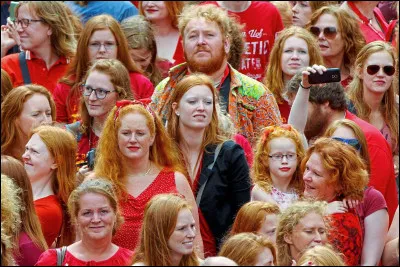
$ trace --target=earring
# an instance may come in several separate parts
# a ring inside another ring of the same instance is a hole
[[[176,113],[176,114],[179,118],[180,114],[177,112]]]

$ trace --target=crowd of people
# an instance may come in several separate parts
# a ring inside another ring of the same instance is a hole
[[[398,27],[399,3],[386,1],[89,1],[1,1],[1,261],[4,266],[89,265],[102,266],[241,266],[344,266],[367,265],[397,266],[399,262],[399,100],[398,76],[399,32]],[[336,69],[336,80],[312,81]]]

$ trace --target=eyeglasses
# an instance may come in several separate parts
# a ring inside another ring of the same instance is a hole
[[[89,48],[93,51],[99,51],[102,45],[105,49],[107,51],[113,50],[117,45],[116,43],[112,42],[101,43],[99,42],[92,42],[94,43],[89,43]]]
[[[345,143],[353,147],[354,148],[358,151],[362,150],[361,149],[361,145],[357,139],[349,139],[337,137],[333,137],[332,139]]]
[[[42,19],[34,20],[36,19],[17,19],[13,21],[15,22],[13,23],[15,23],[17,27],[20,24],[22,28],[26,28],[31,24],[29,23],[36,22],[44,22],[44,20]]]
[[[282,161],[284,157],[286,157],[288,161],[293,161],[297,159],[297,154],[293,153],[289,153],[287,154],[277,154],[269,155],[269,158],[272,158],[272,160],[277,161]]]
[[[103,99],[108,95],[106,94],[113,92],[117,92],[114,90],[107,90],[100,88],[93,88],[90,86],[84,84],[80,86],[84,96],[90,96],[94,90],[97,99]]]
[[[337,27],[326,27],[322,29],[324,35],[327,39],[331,39],[335,38],[338,32],[336,28]],[[310,28],[310,32],[317,37],[320,35],[321,31],[321,29],[319,27],[313,26],[311,27]]]
[[[381,66],[377,65],[371,65],[367,66],[367,73],[370,75],[374,75],[380,71]],[[382,67],[385,74],[389,76],[392,76],[395,72],[395,67],[393,66],[388,65],[383,67]]]

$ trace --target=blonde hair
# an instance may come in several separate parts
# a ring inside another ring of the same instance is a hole
[[[113,236],[115,233],[122,224],[124,220],[120,212],[118,201],[115,191],[111,182],[105,179],[99,178],[93,178],[88,180],[83,181],[70,195],[68,199],[68,211],[70,215],[71,221],[73,224],[77,225],[77,220],[78,214],[81,208],[80,205],[80,200],[82,196],[88,193],[92,193],[101,195],[107,198],[114,213],[116,217],[116,221],[113,227]]]
[[[330,124],[328,128],[326,130],[323,136],[326,137],[332,137],[333,133],[340,127],[346,127],[352,130],[354,134],[359,142],[361,146],[361,148],[360,155],[364,161],[366,165],[368,173],[370,173],[370,159],[368,150],[367,143],[364,133],[360,127],[354,122],[350,120],[346,119],[341,119],[343,120],[337,120]]]
[[[240,266],[254,266],[257,260],[258,255],[266,248],[270,250],[273,256],[273,264],[276,265],[277,263],[277,255],[275,245],[266,238],[262,236],[251,233],[239,233],[229,238],[223,245],[218,255],[219,256],[226,257],[236,262]]]
[[[81,82],[81,84],[84,84],[91,73],[95,72],[99,72],[104,74],[108,76],[110,81],[118,95],[116,100],[127,99],[133,100],[134,99],[131,88],[129,73],[125,66],[117,59],[99,59],[89,68],[85,76]],[[80,97],[80,115],[82,122],[80,129],[83,134],[88,134],[91,124],[92,118],[89,114],[85,102],[84,97]]]
[[[237,214],[231,230],[229,236],[244,232],[251,232],[255,234],[260,230],[264,221],[266,216],[270,214],[274,214],[279,215],[280,211],[279,207],[275,204],[261,201],[252,201],[243,205],[239,210]]]
[[[308,149],[304,158],[301,164],[301,171],[304,172],[306,167],[307,162],[313,153],[319,154],[323,167],[329,175],[328,185],[334,185],[340,201],[344,198],[361,200],[364,194],[364,190],[368,183],[369,179],[368,173],[363,159],[359,156],[354,148],[339,141],[329,138],[321,137]]]
[[[374,41],[364,46],[359,52],[355,61],[356,70],[352,81],[348,87],[348,95],[355,107],[358,117],[368,122],[370,121],[371,109],[364,100],[364,90],[367,90],[363,86],[363,82],[360,75],[365,67],[366,69],[365,63],[371,55],[380,52],[387,52],[393,60],[393,66],[396,70],[393,80],[388,89],[384,94],[382,101],[380,104],[380,110],[385,122],[388,126],[390,131],[393,145],[392,147],[398,147],[399,125],[399,115],[398,106],[396,103],[396,92],[395,88],[398,83],[398,63],[395,50],[390,44],[382,41]]]
[[[279,33],[277,38],[272,48],[270,56],[269,63],[265,71],[265,77],[263,82],[266,86],[273,94],[278,103],[282,103],[284,100],[282,94],[285,86],[283,78],[283,74],[281,60],[284,46],[287,40],[291,37],[296,37],[302,39],[307,43],[309,58],[309,65],[311,66],[315,64],[322,65],[323,61],[319,47],[315,38],[310,32],[300,27],[296,26],[292,26],[289,28],[285,28]]]
[[[146,265],[151,266],[171,266],[171,250],[168,246],[168,241],[175,229],[179,212],[185,209],[190,211],[192,207],[189,204],[182,196],[175,194],[160,194],[155,196],[146,204],[141,234],[140,243],[136,250],[133,263],[142,262]],[[200,264],[194,248],[190,255],[183,255],[183,256],[178,266],[197,266]]]
[[[73,231],[69,224],[69,219],[66,213],[66,206],[69,196],[75,187],[76,172],[75,157],[77,149],[77,145],[76,140],[73,134],[64,129],[59,128],[55,126],[43,125],[36,128],[31,132],[31,136],[37,134],[45,145],[57,165],[52,182],[52,190],[61,202],[63,209],[63,222],[60,237],[62,237],[58,241],[60,246],[72,244],[75,237]]]
[[[296,147],[297,161],[297,166],[289,185],[290,188],[294,188],[297,194],[302,194],[304,189],[304,183],[302,177],[302,173],[300,168],[300,164],[304,156],[305,151],[299,134],[297,130],[289,125],[283,125],[279,126],[269,126],[264,128],[263,132],[259,138],[256,147],[253,164],[251,172],[253,182],[265,191],[267,192],[271,192],[273,184],[272,183],[272,179],[270,174],[269,159],[270,148],[269,143],[272,139],[279,138],[287,138],[294,142]]]
[[[340,32],[342,38],[344,43],[344,51],[343,60],[345,67],[351,70],[353,68],[356,57],[359,52],[364,46],[366,44],[365,39],[360,28],[357,20],[345,10],[337,6],[331,5],[327,5],[329,6],[324,6],[313,12],[310,22],[306,25],[306,29],[310,31],[310,27],[314,25],[323,14],[329,14],[336,18],[338,27],[338,32]]]
[[[32,11],[50,27],[52,32],[51,37],[51,44],[54,49],[54,51],[58,56],[73,57],[77,48],[77,41],[79,32],[81,25],[78,17],[76,17],[62,1],[20,1],[15,12],[17,18],[19,8],[23,5],[27,5],[27,7],[32,13]]]
[[[174,28],[178,28],[178,18],[180,15],[185,5],[185,2],[183,1],[163,1],[167,10],[169,18],[172,20],[172,25]],[[145,17],[144,12],[142,1],[139,1],[139,14]]]
[[[15,182],[16,185],[21,189],[16,192],[17,196],[21,199],[23,205],[21,206],[20,213],[20,217],[22,222],[20,232],[25,232],[37,247],[43,251],[47,250],[48,247],[44,236],[42,230],[41,225],[34,206],[33,195],[30,181],[27,173],[25,169],[23,164],[18,160],[10,156],[2,155],[1,158],[1,173],[6,175]],[[15,253],[19,254],[19,250]]]
[[[2,230],[9,238],[12,251],[18,247],[18,243],[19,235],[22,223],[20,214],[23,203],[21,197],[22,189],[17,186],[11,178],[6,175],[2,173],[1,176],[1,224]]]
[[[306,250],[301,256],[297,263],[297,266],[302,266],[306,264],[308,262],[312,262],[313,265],[320,266],[346,266],[341,254],[340,253],[336,251],[328,245],[318,245],[313,247]]]
[[[146,117],[146,123],[151,135],[155,137],[154,143],[150,148],[149,159],[159,166],[168,167],[175,171],[185,173],[185,169],[180,162],[180,157],[177,149],[174,143],[168,135],[161,121],[157,115],[151,113],[143,106],[139,104],[131,104],[121,108],[114,107],[110,112],[106,120],[97,148],[94,170],[97,176],[106,178],[110,180],[114,183],[117,194],[120,199],[126,192],[127,172],[127,163],[124,156],[121,152],[118,145],[118,130],[121,126],[121,119],[128,114],[133,113],[141,114]],[[119,116],[115,115],[119,109]]]
[[[41,85],[29,84],[28,85],[24,85],[14,88],[5,98],[1,105],[1,154],[9,155],[21,160],[22,160],[22,155],[18,155],[14,154],[13,149],[18,146],[25,146],[25,144],[20,144],[23,133],[18,125],[17,120],[21,114],[25,103],[29,98],[35,94],[39,94],[44,95],[48,100],[50,105],[52,121],[55,121],[56,117],[56,110],[55,103],[49,91]]]
[[[297,224],[306,216],[311,213],[315,213],[320,215],[326,226],[327,229],[329,225],[324,216],[327,203],[325,202],[317,201],[313,202],[309,201],[297,201],[282,212],[279,217],[279,221],[277,229],[277,237],[276,244],[278,252],[278,265],[283,266],[290,266],[292,263],[292,257],[290,248],[289,244],[285,240],[285,236],[292,235],[294,229]]]

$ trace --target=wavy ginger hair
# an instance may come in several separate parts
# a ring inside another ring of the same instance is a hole
[[[119,23],[111,15],[99,15],[93,17],[87,21],[84,28],[81,33],[79,38],[75,56],[69,65],[65,75],[60,81],[61,82],[71,86],[67,99],[67,108],[70,108],[70,98],[75,97],[80,98],[80,91],[79,87],[80,83],[83,79],[92,63],[89,57],[89,45],[90,39],[95,32],[101,30],[110,30],[116,40],[117,48],[117,59],[124,65],[129,72],[143,73],[130,56],[128,43]]]
[[[117,94],[117,100],[127,99],[132,100],[134,99],[131,88],[130,80],[128,71],[125,67],[119,60],[115,59],[99,59],[90,67],[82,81],[81,84],[84,84],[88,78],[91,73],[96,72],[101,73],[107,75]],[[82,122],[80,129],[82,133],[88,135],[91,124],[92,118],[89,114],[83,95],[80,100],[80,115]],[[106,94],[106,99],[108,96]],[[90,96],[86,97],[89,98]]]
[[[15,13],[17,18],[19,9],[21,6],[26,5],[30,12],[37,15],[40,18],[49,26],[52,32],[50,41],[55,53],[59,56],[63,56],[72,58],[75,54],[77,47],[77,43],[78,35],[82,27],[78,17],[74,15],[66,4],[61,1],[21,1],[16,8]]]
[[[325,217],[325,209],[327,204],[326,202],[318,201],[310,202],[312,201],[297,201],[291,205],[281,213],[279,217],[279,221],[276,232],[277,234],[276,244],[278,252],[278,265],[283,266],[291,266],[293,258],[291,254],[290,246],[285,240],[285,236],[289,236],[293,234],[293,231],[296,225],[306,216],[311,213],[319,214],[327,229],[329,226],[329,221]]]
[[[18,196],[21,200],[23,204],[20,211],[20,216],[22,222],[20,232],[25,232],[37,247],[44,251],[48,249],[48,247],[42,231],[41,225],[35,209],[34,204],[31,184],[27,173],[25,169],[23,164],[18,160],[10,156],[2,155],[1,158],[1,173],[6,175],[14,181],[15,183],[21,190],[17,192]],[[13,241],[18,242],[18,239]]]
[[[356,57],[359,52],[366,44],[365,39],[360,28],[357,20],[345,10],[337,6],[332,5],[328,5],[320,8],[313,12],[310,22],[306,26],[307,31],[317,22],[320,17],[325,14],[329,14],[336,18],[338,27],[338,31],[342,38],[344,43],[344,53],[343,58],[344,64],[348,69],[352,70],[355,62]]]
[[[118,145],[118,132],[121,125],[122,118],[128,114],[135,113],[143,115],[146,119],[147,127],[149,128],[151,136],[155,137],[153,144],[150,148],[149,159],[157,165],[161,167],[168,167],[176,171],[184,173],[186,172],[180,161],[178,150],[172,140],[168,135],[159,117],[150,113],[145,107],[139,104],[131,104],[124,107],[120,108],[118,117],[115,116],[118,107],[114,107],[110,112],[107,118],[100,138],[98,144],[96,153],[95,166],[94,170],[97,176],[109,179],[115,184],[117,194],[119,198],[123,196],[127,192],[126,188],[127,178],[127,162],[125,157],[121,152]]]
[[[398,106],[396,103],[396,87],[398,83],[398,63],[395,49],[388,43],[381,41],[374,41],[364,46],[358,54],[355,62],[356,70],[352,81],[348,87],[348,96],[353,103],[357,112],[357,116],[368,122],[370,121],[371,109],[364,100],[364,92],[369,89],[363,87],[363,81],[360,77],[360,75],[366,67],[365,63],[372,54],[383,52],[387,52],[393,60],[393,65],[396,69],[392,83],[384,94],[382,101],[380,105],[380,110],[385,122],[388,126],[390,130],[393,146],[393,147],[397,147],[399,143],[399,115]]]
[[[29,85],[24,85],[14,88],[4,99],[1,105],[1,154],[6,154],[18,159],[22,160],[22,155],[16,155],[13,151],[14,148],[18,146],[24,146],[26,145],[20,142],[29,137],[23,134],[17,122],[22,112],[26,101],[35,94],[43,94],[48,100],[50,105],[52,121],[55,121],[56,117],[56,106],[51,94],[45,87],[33,84],[27,84]]]
[[[31,136],[37,134],[45,145],[57,165],[52,180],[52,190],[61,202],[63,210],[63,222],[60,237],[61,237],[58,241],[58,246],[60,246],[72,244],[75,239],[73,229],[70,228],[69,219],[66,208],[69,196],[75,187],[76,173],[76,164],[75,159],[77,148],[77,143],[73,134],[64,129],[55,126],[43,125],[36,128],[31,132]]]
[[[277,38],[272,48],[270,56],[270,61],[265,71],[265,77],[263,82],[266,86],[273,94],[278,103],[282,103],[284,100],[282,95],[285,87],[284,78],[281,61],[284,46],[287,40],[291,37],[295,37],[299,38],[303,40],[307,43],[308,52],[309,56],[309,67],[315,64],[322,65],[323,63],[323,59],[315,37],[308,31],[300,27],[294,26],[290,26],[292,27],[286,28],[279,33]]]
[[[153,197],[147,204],[145,208],[142,228],[141,232],[140,243],[136,250],[133,263],[142,262],[148,266],[171,266],[171,250],[168,246],[168,241],[175,229],[179,212],[186,209],[190,211],[191,207],[187,201],[182,197],[176,194],[160,194]],[[183,255],[181,260],[178,266],[199,266],[199,261],[194,248],[190,255]]]
[[[289,187],[294,188],[297,194],[303,194],[304,185],[300,168],[300,163],[304,156],[304,148],[301,140],[300,135],[296,129],[289,125],[282,126],[269,126],[264,129],[262,134],[257,143],[252,169],[252,181],[266,192],[271,192],[273,184],[272,183],[272,178],[270,174],[269,163],[270,148],[269,143],[273,138],[287,138],[294,142],[296,147],[297,159],[297,167],[290,182]]]
[[[317,140],[307,151],[305,156],[301,164],[301,170],[304,174],[307,162],[313,153],[317,153],[320,157],[323,167],[329,175],[328,185],[335,187],[340,200],[344,198],[363,200],[364,190],[368,183],[369,177],[366,166],[363,159],[359,156],[354,148],[342,142],[328,138],[322,137]]]
[[[206,146],[213,144],[218,144],[224,142],[226,139],[222,134],[219,128],[219,122],[218,117],[217,106],[216,90],[211,79],[207,75],[198,73],[194,73],[185,77],[177,83],[173,91],[172,91],[170,103],[179,105],[180,102],[185,93],[195,86],[203,85],[207,86],[212,93],[213,101],[213,109],[211,121],[205,130],[201,149],[205,150]],[[170,108],[167,118],[168,120],[167,130],[172,139],[178,144],[183,141],[182,134],[179,128],[179,122],[180,118],[175,114],[175,108]]]
[[[275,246],[265,237],[251,233],[239,233],[229,238],[223,245],[218,255],[219,256],[226,257],[236,262],[240,266],[254,266],[257,260],[258,255],[266,248],[270,250],[273,256],[273,264],[276,265],[277,263],[277,254]]]
[[[275,204],[261,201],[252,201],[243,205],[239,210],[236,216],[234,223],[230,232],[229,237],[239,233],[246,232],[251,232],[255,234],[259,231],[267,215],[272,214],[280,215],[280,211],[279,207]]]

